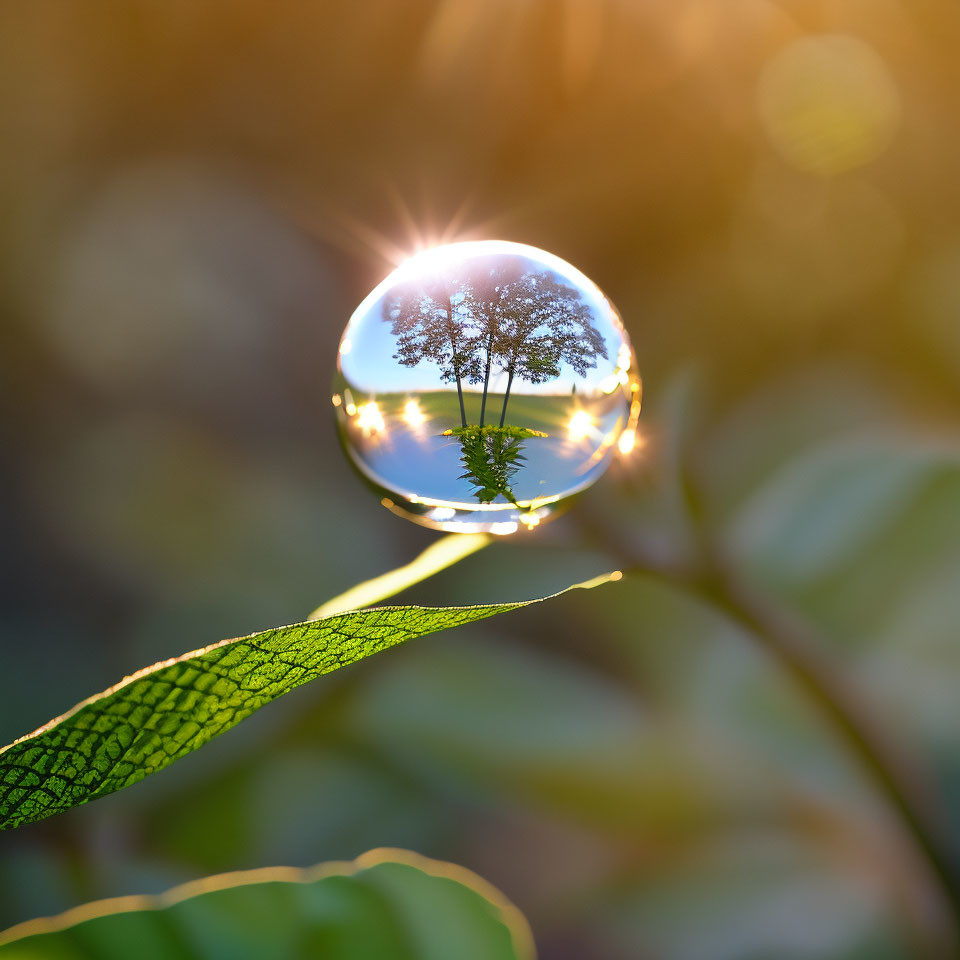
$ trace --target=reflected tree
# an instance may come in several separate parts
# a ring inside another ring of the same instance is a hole
[[[587,370],[596,366],[598,356],[606,359],[607,351],[603,337],[592,324],[590,307],[582,299],[577,291],[545,273],[526,273],[515,282],[507,300],[508,308],[503,311],[495,346],[497,360],[508,376],[499,425],[503,425],[515,376],[534,384],[546,382],[560,376],[561,364],[566,363],[580,376],[584,376]]]
[[[520,439],[500,431],[489,433],[474,431],[460,436],[462,453],[461,460],[467,471],[458,478],[468,480],[476,487],[474,494],[481,503],[490,503],[500,494],[512,503],[517,504],[510,482],[525,459],[522,455],[523,445]]]
[[[425,281],[403,285],[384,301],[383,318],[391,324],[392,333],[397,337],[397,352],[393,355],[403,366],[412,367],[426,359],[439,365],[441,381],[456,383],[462,427],[467,425],[463,394],[463,379],[469,376],[475,353],[474,339],[470,335],[470,315],[465,311],[466,287],[463,278],[448,274],[434,276]]]
[[[427,359],[438,365],[442,382],[456,383],[462,427],[467,428],[463,391],[464,380],[473,385],[483,384],[479,426],[484,427],[490,382],[496,371],[508,375],[498,427],[503,428],[515,378],[537,385],[558,378],[564,364],[581,377],[607,355],[604,339],[592,323],[591,310],[576,289],[561,282],[552,273],[524,270],[522,262],[493,258],[403,285],[384,301],[383,316],[391,325],[399,347],[393,357],[409,368]]]
[[[469,426],[448,432],[458,438],[461,445],[461,460],[467,471],[458,478],[470,481],[475,488],[474,494],[481,503],[490,503],[500,496],[520,507],[510,483],[526,458],[522,454],[525,439],[547,436],[539,431],[519,427]]]
[[[484,427],[488,394],[493,364],[498,355],[501,332],[513,306],[513,302],[523,278],[523,266],[515,260],[501,260],[483,261],[470,272],[465,289],[465,298],[472,320],[474,350],[470,372],[470,383],[483,385],[479,425]]]

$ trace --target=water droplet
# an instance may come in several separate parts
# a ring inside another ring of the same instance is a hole
[[[376,287],[356,309],[341,338],[332,403],[342,442],[350,460],[377,492],[386,508],[428,526],[448,531],[508,533],[535,528],[575,494],[597,481],[615,456],[629,456],[639,445],[636,429],[641,392],[634,354],[617,312],[595,284],[569,264],[535,247],[499,241],[455,243],[425,251],[403,264]]]

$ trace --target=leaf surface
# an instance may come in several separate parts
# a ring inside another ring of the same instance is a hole
[[[72,960],[123,960],[132,956],[168,960],[255,960],[267,956],[281,960],[326,956],[349,960],[450,960],[530,960],[534,952],[529,928],[519,911],[491,886],[465,869],[396,850],[377,850],[348,863],[332,863],[306,869],[270,868],[206,878],[155,897],[126,897],[83,905],[58,917],[29,921],[0,934],[0,959],[7,960],[60,957]]]
[[[463,607],[392,606],[343,613],[320,620],[279,627],[237,639],[227,640],[145,668],[0,750],[0,830],[36,821],[132,785],[226,731],[264,705],[304,683],[412,638],[479,620],[541,601],[530,601]],[[580,586],[593,586],[611,578],[605,575]]]

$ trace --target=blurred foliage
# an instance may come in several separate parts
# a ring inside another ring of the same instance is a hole
[[[137,897],[84,905],[63,916],[24,925],[0,941],[0,956],[8,960],[84,960],[123,960],[131,956],[161,960],[202,957],[238,960],[268,956],[283,960],[296,960],[309,956],[335,956],[350,960],[447,960],[453,956],[467,960],[527,960],[532,957],[530,933],[518,911],[497,892],[461,868],[386,849],[366,854],[353,863],[327,864],[305,870],[273,868],[206,879],[155,898]]]
[[[641,444],[559,521],[479,552],[403,598],[412,602],[472,603],[544,593],[642,555],[681,568],[698,546],[685,506],[683,476],[696,475],[709,529],[745,577],[820,633],[820,651],[905,749],[956,835],[960,828],[957,433],[960,405],[960,197],[957,193],[960,8],[947,0],[636,0],[349,3],[64,4],[41,0],[0,11],[0,282],[3,286],[3,631],[2,743],[146,662],[301,615],[332,594],[413,556],[431,537],[382,510],[350,473],[336,446],[327,391],[338,337],[352,306],[416,243],[494,236],[534,243],[570,260],[598,282],[623,312],[646,383]],[[399,845],[469,866],[505,890],[530,918],[542,959],[900,958],[940,955],[955,932],[929,875],[898,820],[795,682],[737,626],[679,585],[641,576],[405,648],[295,693],[144,786],[1,838],[0,925],[57,911],[99,896],[154,892],[212,871],[353,857],[372,846]]]

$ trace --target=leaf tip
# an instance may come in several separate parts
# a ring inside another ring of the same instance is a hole
[[[616,582],[622,579],[623,575],[622,570],[614,570],[609,572],[602,574],[583,582],[572,585],[570,589],[590,589],[611,582]]]

